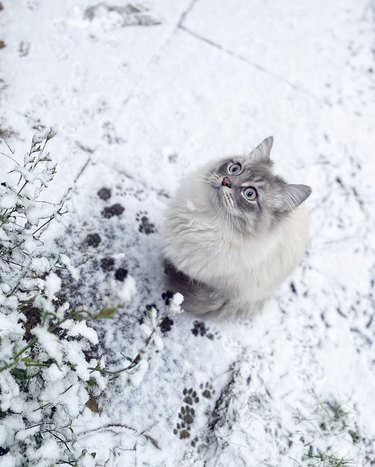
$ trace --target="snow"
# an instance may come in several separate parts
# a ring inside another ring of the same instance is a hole
[[[19,397],[20,393],[19,388],[16,382],[12,376],[5,373],[0,375],[0,381],[2,389],[2,393],[1,410],[5,413],[11,406],[15,410],[22,411],[23,407],[22,406],[22,402]]]
[[[183,311],[181,308],[182,307],[184,298],[182,294],[177,292],[177,293],[174,294],[169,305],[169,309],[170,309],[172,315],[177,314],[178,314]]]
[[[45,274],[46,273],[50,270],[50,264],[47,258],[40,257],[38,258],[33,258],[30,267],[36,274],[41,275]]]
[[[3,209],[7,209],[11,208],[14,204],[15,200],[15,196],[7,195],[1,198],[0,204],[0,208]]]
[[[54,363],[46,369],[44,371],[44,376],[47,381],[53,382],[63,378],[67,373],[68,371],[68,367],[64,365],[63,365],[59,367]]]
[[[127,275],[125,279],[123,284],[120,284],[120,286],[114,285],[114,291],[115,289],[114,296],[116,300],[117,298],[120,302],[125,303],[130,301],[135,293],[136,293],[136,283],[134,279],[131,275]]]
[[[61,350],[61,344],[58,338],[53,334],[44,328],[39,326],[33,327],[32,333],[37,337],[39,342],[41,346],[51,358],[55,360],[59,366],[63,364],[63,358]]]
[[[84,337],[94,345],[98,344],[98,338],[97,334],[94,329],[88,327],[84,319],[77,323],[69,320],[62,324],[62,328],[68,329],[68,335],[75,337],[80,336]]]
[[[45,289],[33,304],[63,319],[68,312],[83,310],[109,318],[93,320],[88,314],[63,322],[59,328],[68,337],[62,342],[39,322],[31,331],[45,351],[42,363],[54,361],[41,370],[46,385],[41,390],[33,377],[28,393],[41,391],[37,406],[54,403],[55,417],[69,441],[71,453],[50,433],[44,432],[40,448],[30,441],[33,434],[28,424],[42,423],[41,411],[26,398],[9,371],[1,373],[2,411],[16,408],[26,416],[7,414],[0,428],[0,446],[5,442],[9,453],[0,450],[0,465],[21,465],[23,455],[36,465],[52,465],[62,458],[79,465],[209,466],[286,467],[331,464],[315,457],[320,452],[353,460],[354,465],[366,467],[375,461],[374,340],[374,181],[373,138],[375,116],[374,59],[374,7],[368,0],[296,1],[262,1],[166,0],[132,3],[88,1],[44,2],[33,0],[18,4],[9,0],[1,2],[0,29],[5,46],[1,50],[0,100],[3,111],[0,127],[20,164],[36,130],[53,127],[58,133],[47,145],[53,164],[57,161],[57,174],[47,189],[45,200],[54,203],[64,198],[69,188],[68,213],[51,223],[38,242],[30,234],[24,245],[30,255],[38,247],[50,254],[30,259],[30,268],[36,277],[21,284]],[[272,153],[277,171],[293,183],[308,183],[314,190],[307,204],[311,217],[311,241],[306,258],[260,314],[217,321],[183,314],[183,295],[166,296],[161,259],[163,212],[185,174],[211,159],[246,152],[272,133],[276,141]],[[22,322],[15,312],[20,296],[7,297],[14,284],[1,283],[0,356],[6,362],[11,356],[11,343],[22,335]],[[51,173],[24,173],[36,186],[27,191],[30,201],[24,201],[28,222],[38,225],[39,216],[55,211],[56,206],[32,204],[39,182],[46,183]],[[13,206],[16,198],[8,193],[0,199],[0,210]],[[15,163],[7,157],[0,172],[5,181]],[[26,454],[11,446],[15,439],[29,441]],[[11,232],[0,230],[1,241],[6,243]],[[0,152],[8,153],[6,143],[0,140]],[[97,194],[103,188],[109,189],[109,197]],[[130,367],[118,374],[104,373]]]
[[[23,333],[21,324],[18,322],[18,318],[15,314],[13,315],[7,315],[9,316],[0,315],[0,337],[4,337],[6,335],[11,333],[14,334],[22,335],[22,333]]]
[[[64,346],[64,350],[67,361],[73,365],[77,374],[82,380],[87,381],[90,379],[90,372],[86,361],[81,351],[82,349],[80,343],[72,341],[72,342],[66,341]]]
[[[41,448],[34,453],[29,452],[29,461],[37,460],[41,463],[38,465],[50,465],[49,462],[55,460],[57,455],[61,450],[60,446],[55,439],[50,439],[43,443]]]
[[[1,446],[5,445],[8,433],[7,432],[7,428],[5,426],[1,426],[0,429],[0,444]]]
[[[78,280],[79,278],[79,270],[73,266],[70,259],[67,255],[63,254],[59,257],[60,262],[65,266],[71,275],[74,280]]]
[[[149,367],[147,361],[143,360],[130,375],[129,381],[133,386],[138,387],[142,382],[144,378]]]
[[[17,455],[18,459],[17,458],[14,456],[10,454],[5,454],[0,460],[0,466],[3,467],[16,467],[17,463],[17,462],[19,459],[19,455],[18,457]]]
[[[35,436],[40,430],[40,425],[20,431],[17,432],[16,439],[20,441],[24,441],[27,440],[28,437]]]
[[[45,283],[45,290],[47,297],[47,299],[51,301],[55,299],[56,298],[55,296],[59,291],[61,287],[61,280],[57,274],[53,272],[50,272],[46,278]]]

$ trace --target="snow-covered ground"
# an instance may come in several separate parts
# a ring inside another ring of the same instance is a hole
[[[61,223],[52,224],[43,237],[45,248],[66,254],[81,275],[65,292],[67,301],[94,310],[113,303],[113,289],[126,284],[121,296],[132,301],[118,310],[113,319],[92,322],[100,339],[98,354],[106,356],[107,368],[122,368],[142,350],[139,364],[109,383],[103,395],[72,420],[70,452],[62,459],[77,459],[84,450],[93,455],[81,457],[82,465],[133,466],[234,466],[261,467],[375,465],[374,251],[375,201],[373,186],[375,167],[373,155],[375,122],[375,4],[370,0],[230,0],[164,0],[143,2],[76,0],[0,0],[0,130],[20,161],[35,131],[52,126],[58,133],[48,146],[59,167],[48,192],[49,200],[57,200],[73,185],[69,209]],[[165,205],[184,175],[207,160],[249,150],[270,134],[275,137],[273,155],[278,171],[291,182],[311,184],[313,193],[307,204],[311,213],[311,243],[303,263],[262,312],[256,316],[210,321],[183,313],[164,321],[155,341],[144,344],[152,328],[152,308],[158,309],[160,318],[167,310],[160,257],[162,240],[160,233]],[[46,436],[44,450],[39,453],[38,465],[55,465],[54,438]],[[12,465],[12,450],[1,449],[0,465]],[[10,159],[2,160],[0,176],[4,176]],[[0,142],[0,152],[7,152],[5,140]]]

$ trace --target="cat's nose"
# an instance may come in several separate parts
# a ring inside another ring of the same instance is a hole
[[[224,177],[222,181],[222,186],[226,186],[230,188],[232,185],[231,181],[228,177]]]

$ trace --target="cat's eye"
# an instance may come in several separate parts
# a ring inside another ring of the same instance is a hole
[[[237,163],[231,163],[230,165],[229,163],[228,170],[229,174],[237,175],[241,172],[242,168],[241,164]]]
[[[246,199],[252,201],[256,199],[257,197],[257,192],[255,188],[253,187],[246,187],[248,188],[244,189],[243,194]]]

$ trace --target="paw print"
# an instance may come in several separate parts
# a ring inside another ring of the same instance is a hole
[[[184,388],[183,393],[184,397],[185,396],[183,400],[186,404],[192,405],[199,402],[199,399],[195,390],[193,390],[193,388],[188,389]]]
[[[208,332],[206,333],[206,337],[211,340],[216,340],[214,339],[220,338],[219,332],[217,331],[213,331],[215,332]]]
[[[149,235],[154,233],[158,231],[157,230],[154,224],[150,222],[149,218],[148,217],[148,213],[144,211],[141,211],[136,214],[136,219],[139,224],[139,229],[138,227],[139,232]]]
[[[98,190],[97,194],[102,200],[107,201],[111,196],[111,189],[104,187],[102,187],[102,188]]]
[[[125,209],[121,204],[118,203],[114,204],[114,205],[106,207],[102,210],[102,214],[104,218],[109,219],[115,216],[119,217],[123,213]]]
[[[178,416],[182,421],[182,422],[188,426],[189,426],[193,423],[195,415],[195,411],[194,408],[191,407],[187,405],[188,406],[182,407],[181,408],[181,409],[178,415]]]
[[[191,331],[194,336],[204,336],[211,340],[213,340],[220,337],[218,331],[214,331],[214,332],[210,331],[210,328],[206,326],[206,324],[202,321],[195,320],[193,323],[193,327]]]
[[[211,383],[207,382],[204,385],[203,382],[200,386],[200,388],[202,391],[201,395],[207,399],[211,399],[213,395],[215,392]]]
[[[199,399],[196,391],[192,388],[183,388],[183,401],[186,405],[182,406],[178,414],[179,421],[173,431],[174,434],[179,436],[180,440],[181,439],[191,438],[191,425],[193,424],[195,417],[195,411],[193,405],[199,402]],[[196,438],[195,443],[198,441]]]
[[[103,123],[102,127],[104,131],[103,132],[103,136],[107,143],[111,145],[114,144],[122,144],[126,141],[124,139],[118,136],[117,135],[114,125],[111,122],[107,121]]]
[[[168,155],[168,160],[170,163],[174,163],[176,162],[178,158],[178,154],[176,153],[172,153]]]
[[[206,327],[205,323],[201,321],[195,320],[193,323],[193,327],[191,330],[191,331],[194,336],[199,336],[197,335],[204,336],[205,336],[209,328]]]
[[[195,438],[191,440],[191,445],[192,447],[196,447],[199,440],[199,439],[196,435]]]
[[[172,299],[174,294],[170,291],[169,290],[164,293],[162,293],[162,298],[167,306],[170,304],[171,300]]]
[[[174,434],[179,436],[180,439],[185,439],[190,437],[190,426],[186,427],[184,423],[179,424],[178,422],[176,425],[176,427],[173,431]]]
[[[98,233],[94,233],[92,234],[88,234],[86,238],[86,244],[95,248],[101,243],[101,238]]]
[[[161,321],[160,326],[160,328],[161,332],[165,334],[166,333],[170,331],[174,323],[174,321],[167,316]]]
[[[190,434],[191,426],[194,421],[195,416],[195,412],[193,408],[189,406],[182,406],[178,415],[180,422],[176,424],[176,426],[173,431],[174,435],[179,435],[179,438],[182,439],[190,438]]]
[[[100,265],[103,272],[106,272],[111,271],[114,269],[115,261],[112,257],[103,257],[100,262]]]

